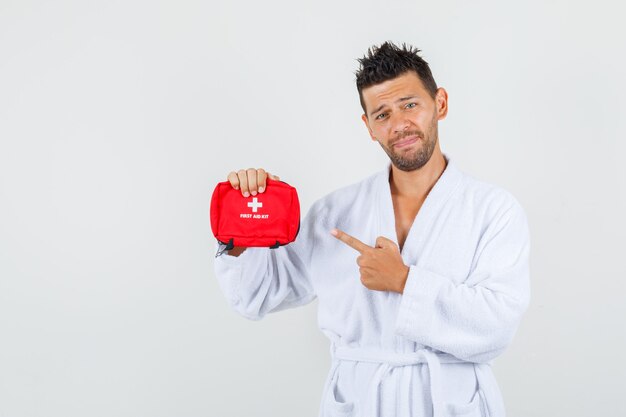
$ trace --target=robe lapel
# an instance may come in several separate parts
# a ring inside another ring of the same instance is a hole
[[[411,226],[401,252],[404,261],[408,264],[417,264],[418,256],[422,252],[422,248],[428,237],[427,232],[428,226],[437,215],[439,211],[460,183],[463,176],[452,159],[447,154],[442,153],[448,163],[444,171],[427,196]],[[395,227],[395,217],[389,181],[389,177],[391,170],[391,161],[387,161],[384,169],[379,172],[376,177],[376,187],[377,191],[376,200],[378,224],[378,236],[385,236],[398,244],[397,234]]]

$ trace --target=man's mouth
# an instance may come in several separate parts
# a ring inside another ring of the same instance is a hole
[[[415,142],[419,139],[419,136],[415,135],[413,136],[407,137],[398,142],[394,143],[393,147],[397,148],[401,148],[409,145]]]

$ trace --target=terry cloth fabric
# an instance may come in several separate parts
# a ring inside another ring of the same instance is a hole
[[[298,240],[279,249],[248,248],[238,257],[225,254],[215,259],[215,271],[221,290],[232,308],[248,319],[259,320],[267,314],[307,304],[318,298],[318,326],[330,341],[332,364],[322,395],[319,415],[349,417],[426,416],[505,417],[505,408],[490,364],[511,342],[530,299],[529,272],[530,234],[524,210],[515,197],[506,190],[463,173],[448,155],[444,154],[447,166],[427,196],[408,233],[401,255],[410,272],[403,293],[370,290],[361,284],[356,251],[331,235],[330,230],[336,227],[372,246],[380,235],[397,242],[394,213],[389,180],[391,162],[380,171],[356,183],[341,188],[316,201],[305,215]]]

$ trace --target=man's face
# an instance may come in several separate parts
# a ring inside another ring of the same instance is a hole
[[[439,88],[434,101],[430,96],[417,75],[414,71],[409,71],[395,78],[362,90],[363,99],[367,114],[363,114],[362,118],[366,125],[373,140],[377,141],[388,155],[394,165],[402,171],[412,171],[420,168],[428,162],[437,144],[438,138],[438,120],[445,118],[447,111],[447,93],[443,88]]]

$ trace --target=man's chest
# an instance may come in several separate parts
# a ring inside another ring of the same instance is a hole
[[[405,265],[418,265],[448,278],[457,283],[461,283],[468,275],[475,253],[477,241],[483,227],[465,214],[470,209],[465,206],[457,204],[450,204],[437,208],[436,213],[423,201],[409,203],[400,199],[393,199],[393,210],[382,210],[372,206],[367,206],[362,210],[338,210],[332,213],[319,224],[314,234],[315,238],[311,245],[313,256],[311,273],[321,301],[329,297],[331,304],[341,302],[334,297],[343,297],[347,294],[359,294],[362,286],[357,258],[360,254],[355,250],[327,233],[331,227],[335,227],[371,246],[375,246],[377,237],[382,236],[397,241]],[[356,203],[350,207],[359,207]],[[349,303],[350,296],[345,301]]]
[[[395,228],[397,240],[401,252],[409,232],[414,221],[424,201],[411,201],[397,197],[392,197],[394,210]]]

